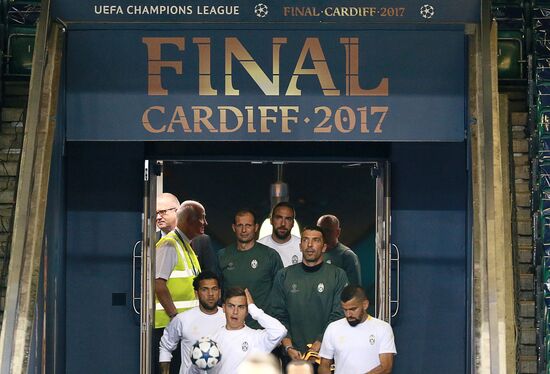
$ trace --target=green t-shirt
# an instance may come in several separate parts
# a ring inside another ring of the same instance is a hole
[[[357,255],[348,247],[339,242],[335,247],[326,251],[323,256],[324,262],[332,264],[344,270],[349,280],[350,284],[361,285],[361,272],[360,263]]]
[[[302,352],[307,350],[306,345],[317,340],[321,341],[324,332],[328,324],[343,317],[340,301],[340,294],[348,282],[345,272],[334,265],[323,263],[314,272],[301,263],[284,268],[277,273],[273,287],[271,302],[271,314],[285,325],[288,331],[288,335],[292,340],[294,346]]]
[[[233,287],[237,287],[248,288],[257,306],[265,311],[269,310],[269,299],[275,275],[283,266],[280,256],[276,251],[262,244],[256,242],[254,246],[249,250],[245,251],[239,251],[234,244],[223,249],[218,252],[219,265],[223,280],[222,282],[224,290]]]

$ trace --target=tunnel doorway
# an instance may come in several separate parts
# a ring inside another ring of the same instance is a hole
[[[340,162],[280,161],[235,161],[163,160],[165,161],[146,161],[146,176],[145,217],[149,217],[144,230],[152,240],[144,239],[144,243],[149,243],[142,257],[146,263],[142,267],[142,278],[150,280],[142,284],[146,292],[142,294],[142,300],[155,299],[151,281],[154,277],[154,259],[155,201],[158,194],[168,192],[176,195],[181,203],[185,200],[197,200],[205,206],[208,223],[206,233],[211,237],[213,249],[217,251],[236,241],[231,227],[235,212],[242,208],[252,209],[257,215],[259,223],[266,224],[273,204],[272,187],[273,183],[284,182],[288,187],[288,194],[285,199],[295,207],[296,215],[295,227],[314,225],[322,214],[332,214],[338,217],[342,231],[339,241],[352,249],[358,256],[361,268],[361,282],[367,291],[370,301],[369,314],[389,321],[396,302],[391,300],[391,264],[389,232],[390,212],[389,179],[389,163],[385,161]],[[152,321],[152,308],[148,308],[149,312],[142,316],[142,321]],[[150,356],[150,349],[142,349],[142,355]],[[271,230],[270,224],[267,229],[263,228],[260,235]],[[150,339],[146,338],[142,342],[142,346]]]

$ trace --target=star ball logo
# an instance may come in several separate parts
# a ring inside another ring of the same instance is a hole
[[[423,18],[428,19],[429,19],[433,17],[435,13],[435,9],[432,5],[426,4],[425,4],[421,6],[420,10],[420,14]]]
[[[257,17],[262,18],[266,17],[268,14],[269,13],[267,5],[266,5],[262,3],[258,3],[254,8],[254,11]]]

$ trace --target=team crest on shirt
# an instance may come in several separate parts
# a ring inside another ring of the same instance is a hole
[[[375,344],[376,340],[374,335],[370,335],[369,340],[370,344],[373,345]]]
[[[297,255],[293,255],[292,258],[292,264],[297,264],[298,262],[298,257]]]
[[[291,293],[295,293],[299,292],[297,284],[295,284],[295,283],[291,285],[290,293],[291,291]]]
[[[235,268],[234,264],[233,262],[229,262],[227,266],[227,270],[234,270]]]
[[[258,261],[255,259],[254,258],[251,262],[251,264],[250,264],[253,269],[256,269],[258,265]]]
[[[331,264],[332,264],[332,261],[330,259],[326,261],[326,263]]]
[[[247,341],[246,341],[242,343],[242,351],[245,352],[248,350],[249,346]]]
[[[319,283],[317,289],[319,293],[322,293],[324,291],[325,287],[323,283]]]

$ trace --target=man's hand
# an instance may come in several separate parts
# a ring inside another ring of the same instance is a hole
[[[283,348],[288,356],[293,360],[301,360],[302,358],[302,354],[300,351],[293,347],[291,338],[286,337],[284,338],[283,338],[281,343]]]
[[[320,350],[321,346],[321,342],[320,341],[316,341],[312,343],[310,350],[318,353]]]
[[[248,289],[249,288],[245,288],[245,295],[247,300],[247,304],[250,305],[250,304],[254,304],[254,301]]]
[[[160,362],[160,366],[161,374],[169,374],[170,370],[170,362]]]

